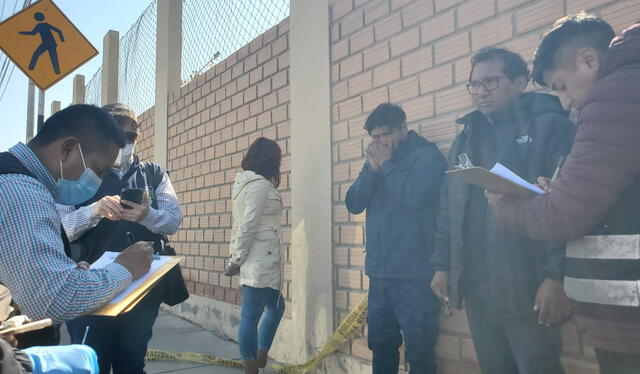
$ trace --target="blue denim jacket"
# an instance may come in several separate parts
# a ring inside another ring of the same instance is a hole
[[[432,250],[439,191],[446,166],[445,159],[436,146],[414,132],[410,131],[406,140],[401,143],[390,159],[383,164],[378,172],[373,171],[366,162],[357,179],[347,192],[346,201],[347,210],[357,215],[366,209],[366,247],[365,270],[367,276],[381,278],[430,278],[433,272],[430,258]]]

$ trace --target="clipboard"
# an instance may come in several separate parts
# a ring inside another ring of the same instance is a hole
[[[52,325],[52,320],[47,318],[47,319],[40,320],[27,323],[21,325],[0,330],[0,338],[9,335],[16,335],[28,332],[42,329],[48,327]]]
[[[489,191],[498,193],[523,197],[529,197],[536,196],[537,193],[510,180],[494,173],[487,169],[474,166],[470,167],[446,171],[447,175],[481,187]]]
[[[116,316],[128,312],[136,306],[150,291],[160,280],[165,275],[174,267],[182,261],[184,257],[175,257],[170,260],[159,268],[134,291],[118,303],[108,303],[104,306],[91,314],[94,315],[115,317]]]

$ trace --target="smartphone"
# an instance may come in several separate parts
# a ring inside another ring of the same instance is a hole
[[[124,200],[139,204],[141,204],[143,196],[144,189],[134,188],[124,188],[121,192],[121,200]],[[131,207],[125,204],[121,203],[122,207],[126,209],[131,209]]]

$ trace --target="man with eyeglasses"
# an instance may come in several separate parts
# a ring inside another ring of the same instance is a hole
[[[562,283],[564,268],[564,246],[531,240],[510,231],[496,219],[482,188],[446,177],[442,189],[434,252],[432,257],[436,270],[431,286],[435,294],[455,307],[460,309],[463,298],[480,368],[484,374],[559,374],[564,372],[561,363],[562,339],[558,325],[567,319],[569,310]],[[472,57],[470,79],[467,86],[476,110],[456,120],[464,127],[453,143],[449,153],[448,168],[453,168],[460,159],[470,160],[473,165],[488,168],[499,162],[530,182],[535,182],[538,175],[551,176],[560,160],[570,149],[574,128],[556,97],[537,93],[524,93],[530,73],[522,56],[504,49],[492,48],[480,52]]]
[[[99,190],[91,199],[74,206],[57,205],[64,228],[71,242],[74,260],[92,263],[106,251],[119,251],[125,248],[133,241],[153,242],[154,253],[162,253],[168,243],[167,235],[175,234],[183,219],[176,194],[166,171],[158,164],[142,161],[134,153],[136,141],[140,133],[140,127],[134,112],[122,104],[111,104],[103,107],[122,128],[126,136],[126,145],[121,148],[110,173],[105,176]],[[161,302],[174,305],[185,300],[189,296],[179,271],[173,270],[152,289],[132,311],[116,317],[84,316],[67,323],[72,343],[81,343],[88,328],[86,343],[96,350],[101,373],[109,373],[112,368],[114,373],[144,373],[144,358]],[[142,200],[138,202],[127,201],[119,195],[124,188],[143,189]]]

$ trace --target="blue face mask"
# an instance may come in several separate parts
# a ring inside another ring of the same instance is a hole
[[[60,160],[60,167],[61,177],[57,181],[58,188],[55,197],[54,196],[56,202],[63,205],[74,205],[82,203],[88,200],[94,196],[98,190],[103,180],[92,170],[86,167],[80,144],[79,146],[80,153],[85,170],[78,180],[73,181],[64,179],[62,164]]]

